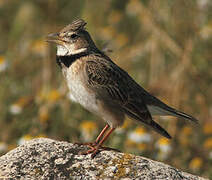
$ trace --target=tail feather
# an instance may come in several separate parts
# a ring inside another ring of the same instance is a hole
[[[172,113],[177,117],[181,117],[185,119],[191,120],[193,122],[198,124],[198,120],[190,115],[189,115],[185,113],[180,111],[174,110]]]
[[[159,115],[164,116],[169,115],[181,118],[192,121],[193,122],[198,123],[198,120],[190,115],[187,114],[183,112],[179,111],[164,104],[162,105],[149,105],[147,106],[149,110],[152,115]]]

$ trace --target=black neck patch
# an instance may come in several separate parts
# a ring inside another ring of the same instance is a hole
[[[74,55],[60,56],[56,56],[56,61],[58,65],[62,68],[62,65],[63,63],[66,67],[70,67],[72,63],[76,61],[78,59],[84,56],[88,55],[88,52],[84,52]]]

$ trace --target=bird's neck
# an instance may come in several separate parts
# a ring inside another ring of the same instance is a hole
[[[61,68],[63,63],[67,68],[71,66],[71,64],[77,60],[78,59],[85,56],[89,55],[89,53],[87,52],[80,52],[82,53],[72,55],[58,56],[57,54],[56,59],[56,61],[59,66],[60,66]]]

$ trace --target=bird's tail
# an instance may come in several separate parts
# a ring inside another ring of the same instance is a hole
[[[187,114],[183,112],[177,110],[163,103],[164,104],[156,105],[147,105],[148,109],[152,115],[156,115],[165,116],[169,115],[181,118],[192,121],[196,123],[198,123],[198,120],[190,115]]]

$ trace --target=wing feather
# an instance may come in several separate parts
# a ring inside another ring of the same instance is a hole
[[[110,61],[105,60],[101,59],[98,61],[90,60],[86,62],[86,71],[87,80],[89,87],[94,90],[97,94],[99,98],[104,98],[118,104],[126,115],[147,125],[155,130],[162,135],[168,138],[171,138],[169,134],[161,127],[157,123],[153,121],[151,116],[145,103],[140,95],[143,90],[138,87],[140,87],[126,72]]]

